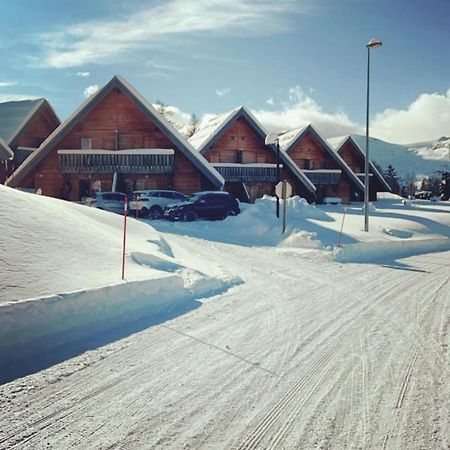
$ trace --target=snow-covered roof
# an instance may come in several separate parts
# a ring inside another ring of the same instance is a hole
[[[19,135],[29,122],[39,110],[43,106],[47,106],[57,123],[61,123],[49,102],[44,98],[37,99],[14,101],[0,103],[0,137],[11,146],[12,146]]]
[[[359,154],[361,158],[365,161],[365,153],[359,146],[355,140],[350,136],[346,136],[344,137],[340,137],[328,139],[328,141],[336,153],[340,155],[340,153],[346,143],[349,142],[352,144]],[[369,165],[370,169],[375,175],[379,181],[383,186],[386,190],[387,193],[392,191],[389,185],[384,178],[373,162],[369,160]]]
[[[198,151],[202,153],[205,148],[205,144],[209,143],[212,138],[216,135],[232,120],[234,115],[240,111],[240,107],[228,112],[217,116],[205,121],[200,123],[197,127],[195,132],[188,140]]]
[[[265,140],[267,132],[263,126],[246,106],[241,106],[229,112],[218,116],[205,123],[190,139],[190,142],[195,144],[197,149],[201,154],[205,154],[209,149],[235,121],[241,117],[244,117],[253,129]],[[294,175],[310,192],[314,193],[317,190],[315,186],[289,156],[285,152],[280,152],[280,159],[285,166],[289,168]],[[276,149],[275,145],[270,145],[269,148],[276,153]]]
[[[302,128],[299,128],[285,132],[279,136],[280,149],[282,149],[287,155],[300,139],[308,133],[312,133],[326,151],[344,171],[357,187],[363,191],[365,186],[363,184],[352,170],[341,157],[338,153],[334,151],[324,139],[320,135],[316,129],[310,124]]]
[[[12,151],[6,143],[0,137],[0,161],[3,160],[7,160],[12,159],[14,155]]]
[[[20,182],[30,171],[34,167],[80,122],[82,118],[88,114],[111,90],[115,88],[120,90],[124,94],[129,97],[136,106],[151,122],[155,124],[158,128],[216,187],[222,188],[224,184],[224,179],[204,157],[195,150],[192,146],[162,115],[158,113],[150,103],[127,82],[121,76],[115,75],[104,87],[100,89],[90,97],[63,123],[42,143],[38,150],[31,155],[13,174],[6,182],[6,184],[15,188]]]
[[[114,150],[92,149],[78,150],[80,149],[61,149],[56,152],[59,154],[70,154],[77,155],[83,154],[90,155],[94,154],[111,155],[174,155],[174,149],[132,149]]]

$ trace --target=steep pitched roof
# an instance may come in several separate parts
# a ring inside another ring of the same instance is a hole
[[[38,99],[6,102],[4,103],[0,103],[0,137],[11,146],[14,146],[15,141],[30,122],[33,117],[43,108],[47,107],[52,115],[54,116],[56,122],[60,123],[59,119],[49,102],[44,98],[40,98]]]
[[[353,144],[354,147],[359,154],[363,161],[365,161],[365,152],[361,149],[357,143],[351,136],[347,136],[339,139],[329,139],[328,141],[336,153],[340,154],[344,146],[348,143]],[[370,169],[374,174],[379,181],[386,190],[388,192],[392,192],[391,188],[373,162],[369,160],[369,165]]]
[[[196,132],[189,140],[197,149],[202,155],[206,154],[212,145],[216,143],[225,132],[232,126],[234,122],[240,118],[244,118],[263,140],[266,138],[267,132],[262,125],[250,111],[245,106],[241,106],[229,112],[216,117],[200,126]],[[316,190],[315,186],[303,172],[288,155],[280,150],[280,158],[283,164],[290,169],[297,178],[310,192],[314,193]],[[270,149],[276,153],[276,146],[271,144]]]
[[[336,162],[355,184],[359,188],[363,191],[365,186],[363,184],[356,175],[341,157],[338,153],[333,150],[329,145],[320,135],[311,124],[310,124],[302,128],[298,128],[287,132],[280,136],[280,146],[287,155],[291,151],[300,139],[304,137],[307,133],[311,133],[319,142],[332,159]]]
[[[160,114],[155,110],[151,104],[128,83],[121,77],[116,75],[102,88],[90,97],[64,122],[44,141],[41,145],[12,175],[5,183],[13,187],[17,185],[30,171],[34,167],[94,108],[112,89],[116,88],[120,90],[124,95],[128,96],[138,109],[172,142],[177,146],[180,150],[215,186],[219,188],[223,187],[224,181],[223,177],[213,168],[203,156],[199,154],[175,128]]]
[[[0,138],[0,161],[3,160],[5,160],[12,159],[14,155],[12,151],[6,143]]]

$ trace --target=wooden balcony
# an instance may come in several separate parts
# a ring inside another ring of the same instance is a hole
[[[119,150],[115,151],[105,150],[58,150],[59,166],[62,173],[138,173],[170,174],[174,172],[174,151],[169,149],[133,149],[129,150]]]
[[[226,182],[277,182],[277,169],[276,164],[243,164],[213,163],[214,168],[222,175]],[[280,165],[280,170],[281,172],[282,165]]]
[[[318,185],[335,185],[339,183],[341,176],[342,172],[341,170],[325,169],[319,169],[315,170],[303,170],[304,174],[308,177],[313,184]]]

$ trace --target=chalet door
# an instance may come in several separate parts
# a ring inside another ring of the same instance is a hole
[[[91,194],[91,183],[89,179],[80,179],[79,182],[79,200],[83,200],[82,199],[90,196]]]

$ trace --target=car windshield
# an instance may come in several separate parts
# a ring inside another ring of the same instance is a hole
[[[194,194],[187,198],[187,201],[191,202],[195,202],[199,201],[199,200],[204,198],[204,195],[202,194]]]

